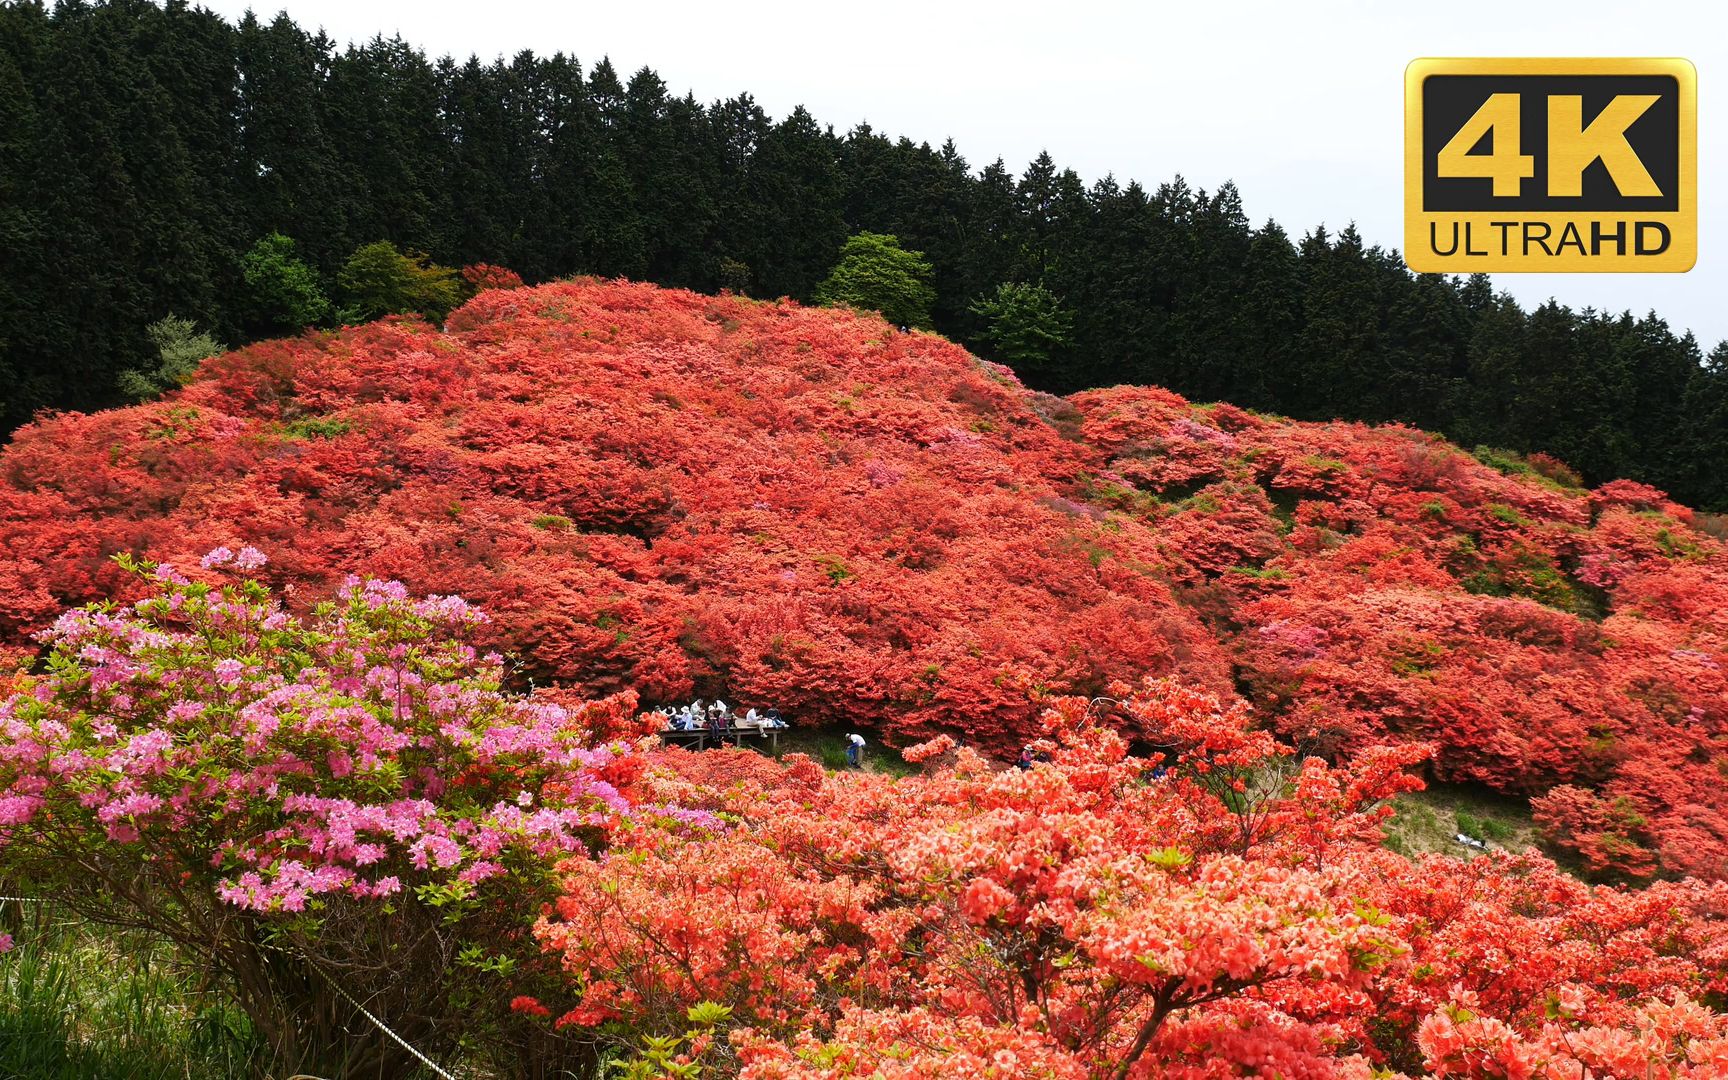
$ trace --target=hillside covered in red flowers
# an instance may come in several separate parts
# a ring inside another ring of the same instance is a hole
[[[110,412],[40,418],[0,454],[0,635],[19,650],[64,608],[134,587],[110,557],[127,550],[195,572],[212,539],[268,549],[275,582],[324,597],[350,572],[397,578],[418,592],[458,593],[492,613],[491,636],[519,661],[522,682],[567,684],[589,695],[634,688],[649,702],[718,694],[738,704],[774,704],[801,722],[847,722],[903,745],[947,731],[999,753],[1019,748],[1051,695],[1102,695],[1113,680],[1170,675],[1205,691],[1245,696],[1258,716],[1307,750],[1328,754],[1388,740],[1434,743],[1437,776],[1535,797],[1538,823],[1597,872],[1728,876],[1728,555],[1721,524],[1630,482],[1584,491],[1560,462],[1465,451],[1414,429],[1295,423],[1132,386],[1050,398],[936,336],[899,332],[873,316],[582,280],[479,295],[439,329],[406,319],[257,345],[208,361],[192,385],[162,401]]]

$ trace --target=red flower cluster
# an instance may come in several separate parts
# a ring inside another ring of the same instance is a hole
[[[1717,524],[1630,482],[1585,492],[1558,461],[1461,450],[1411,429],[1293,423],[1132,387],[1051,399],[933,335],[900,333],[874,317],[593,281],[484,291],[438,330],[407,319],[258,345],[209,361],[192,385],[163,401],[98,414],[50,416],[21,431],[0,458],[0,637],[17,646],[62,610],[126,588],[107,557],[123,550],[184,563],[215,540],[272,549],[276,580],[323,596],[349,571],[399,579],[418,592],[459,593],[490,611],[492,641],[521,656],[528,674],[590,696],[636,688],[650,702],[705,694],[776,704],[804,722],[844,721],[905,745],[948,731],[1007,755],[1029,738],[1050,695],[1097,695],[1113,678],[1171,674],[1223,694],[1242,687],[1256,709],[1305,747],[1331,756],[1386,742],[1433,743],[1439,775],[1533,796],[1549,833],[1604,873],[1728,875],[1728,561]]]
[[[1299,761],[1214,698],[1166,683],[1114,689],[1122,716],[1171,733],[1169,771],[1126,755],[1122,737],[1095,724],[1084,700],[1061,699],[1049,715],[1051,761],[1003,771],[963,747],[951,765],[897,781],[875,774],[823,774],[805,761],[725,777],[701,756],[671,751],[639,781],[643,798],[711,807],[727,825],[705,835],[637,829],[600,855],[563,862],[564,895],[535,931],[569,977],[559,1031],[648,1042],[683,1030],[694,1006],[727,1020],[727,1037],[706,1046],[715,1065],[727,1047],[748,1079],[825,1080],[846,1076],[1119,1078],[1453,1076],[1458,1077],[1715,1077],[1728,1062],[1728,1019],[1695,1003],[1728,987],[1728,884],[1660,883],[1637,892],[1584,885],[1538,856],[1406,860],[1377,846],[1385,798],[1411,785],[1401,766],[1374,755],[1335,766]],[[1267,774],[1298,778],[1271,789],[1257,782]]]
[[[523,287],[524,283],[519,274],[507,268],[485,263],[477,263],[462,267],[461,277],[473,291],[477,292],[489,289],[511,289]]]

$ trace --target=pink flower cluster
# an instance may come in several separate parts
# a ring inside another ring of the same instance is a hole
[[[523,865],[544,866],[579,850],[636,812],[610,777],[631,775],[628,747],[587,745],[599,717],[635,710],[629,695],[572,708],[517,698],[502,692],[502,660],[463,643],[461,633],[486,617],[457,596],[412,597],[400,583],[350,579],[337,598],[301,621],[253,581],[215,588],[190,582],[171,568],[127,564],[155,591],[129,608],[100,607],[69,612],[44,635],[56,662],[0,707],[0,854],[140,864],[202,878],[221,900],[257,912],[302,912],[318,896],[385,897],[425,881],[472,887]],[[200,561],[205,570],[255,570],[267,561],[257,549],[217,547]],[[56,830],[30,827],[51,818]]]
[[[1209,444],[1227,451],[1233,450],[1237,443],[1236,436],[1228,432],[1206,425],[1187,417],[1180,417],[1172,422],[1166,434],[1168,438]]]
[[[246,545],[236,554],[225,546],[219,546],[206,554],[201,560],[201,566],[209,569],[231,564],[236,569],[242,571],[251,571],[262,567],[268,561],[266,556],[255,548]]]

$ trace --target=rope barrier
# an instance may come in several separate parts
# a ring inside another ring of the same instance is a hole
[[[372,1013],[331,976],[309,958],[297,957],[302,960],[334,989],[367,1020],[426,1067],[443,1080],[457,1080],[453,1075],[438,1065],[399,1035]],[[0,896],[0,903],[8,902],[50,904],[54,902],[48,898],[34,897]],[[289,1080],[322,1080],[307,1074],[299,1074]],[[296,955],[287,950],[267,945],[264,946],[292,957]]]
[[[456,1078],[427,1057],[391,1029],[368,1010],[333,978],[326,973],[317,965],[308,960],[307,964],[325,980],[364,1017],[421,1063],[432,1071],[443,1080],[456,1080]]]

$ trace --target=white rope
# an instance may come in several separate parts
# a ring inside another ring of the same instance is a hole
[[[442,1068],[396,1033],[368,1010],[339,983],[308,958],[300,957],[324,979],[366,1019],[420,1062],[444,1080],[457,1080],[452,1074]],[[0,903],[9,902],[46,904],[53,903],[49,898],[8,896],[0,895]],[[265,946],[290,956],[295,955],[287,950],[271,946]],[[319,1080],[311,1077],[306,1080]],[[290,1080],[301,1080],[297,1077]]]
[[[308,959],[307,964],[323,978],[364,1017],[421,1063],[444,1080],[456,1080],[456,1078],[427,1057],[391,1029],[368,1010],[340,984],[317,965]]]

